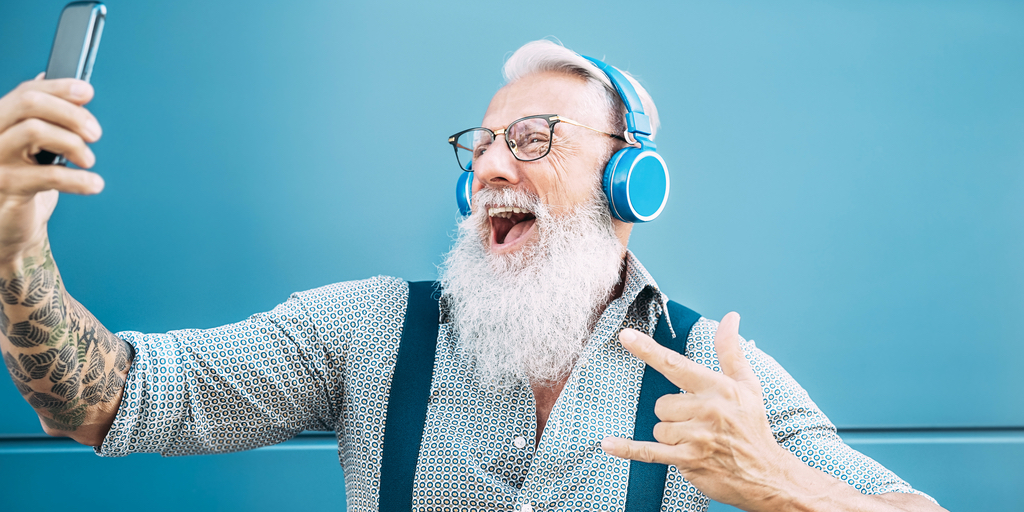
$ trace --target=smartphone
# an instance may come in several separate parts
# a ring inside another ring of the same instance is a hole
[[[106,6],[100,2],[80,1],[70,3],[64,7],[59,20],[45,75],[45,79],[68,78],[76,78],[89,82],[98,49],[106,14]],[[66,159],[62,156],[43,150],[35,156],[38,163],[45,164],[66,165]]]

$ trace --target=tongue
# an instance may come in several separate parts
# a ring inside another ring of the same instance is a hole
[[[505,237],[502,245],[514,243],[520,238],[533,226],[535,219],[524,220],[513,225]]]

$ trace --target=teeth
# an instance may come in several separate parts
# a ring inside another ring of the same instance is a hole
[[[508,206],[500,206],[498,207],[492,207],[488,209],[488,215],[492,217],[510,218],[512,214],[529,213],[529,210],[523,208]]]

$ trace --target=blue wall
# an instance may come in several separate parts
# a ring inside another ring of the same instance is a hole
[[[452,191],[459,172],[445,137],[477,123],[500,81],[502,57],[527,41],[554,34],[569,47],[607,60],[638,75],[659,103],[663,124],[658,146],[673,171],[673,195],[661,220],[635,228],[630,245],[672,297],[715,319],[732,309],[743,313],[743,334],[782,362],[857,448],[875,457],[952,510],[1024,509],[1024,344],[1019,343],[1024,311],[1024,4],[1009,2],[651,2],[645,9],[612,2],[545,2],[533,5],[453,2],[110,2],[108,20],[94,75],[97,96],[91,107],[105,129],[94,149],[108,188],[97,198],[63,197],[50,227],[53,251],[71,292],[111,329],[152,331],[221,325],[274,306],[292,291],[384,273],[412,279],[432,278],[457,217]],[[133,495],[150,496],[169,508],[195,506],[278,509],[285,498],[332,506],[340,502],[342,479],[331,440],[313,435],[269,451],[168,461],[145,455],[110,462],[41,438],[37,419],[7,379],[0,379],[0,504],[26,510],[50,472],[84,471],[95,481],[129,482]],[[0,5],[0,90],[6,91],[44,69],[62,1],[21,0]]]

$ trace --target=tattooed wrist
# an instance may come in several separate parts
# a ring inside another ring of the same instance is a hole
[[[4,362],[18,390],[39,414],[48,427],[55,430],[73,432],[86,421],[90,407],[115,400],[123,386],[123,377],[131,358],[130,347],[104,327],[80,304],[67,294],[47,243],[39,252],[23,258],[19,267],[0,276],[0,331],[11,344],[3,350]]]

